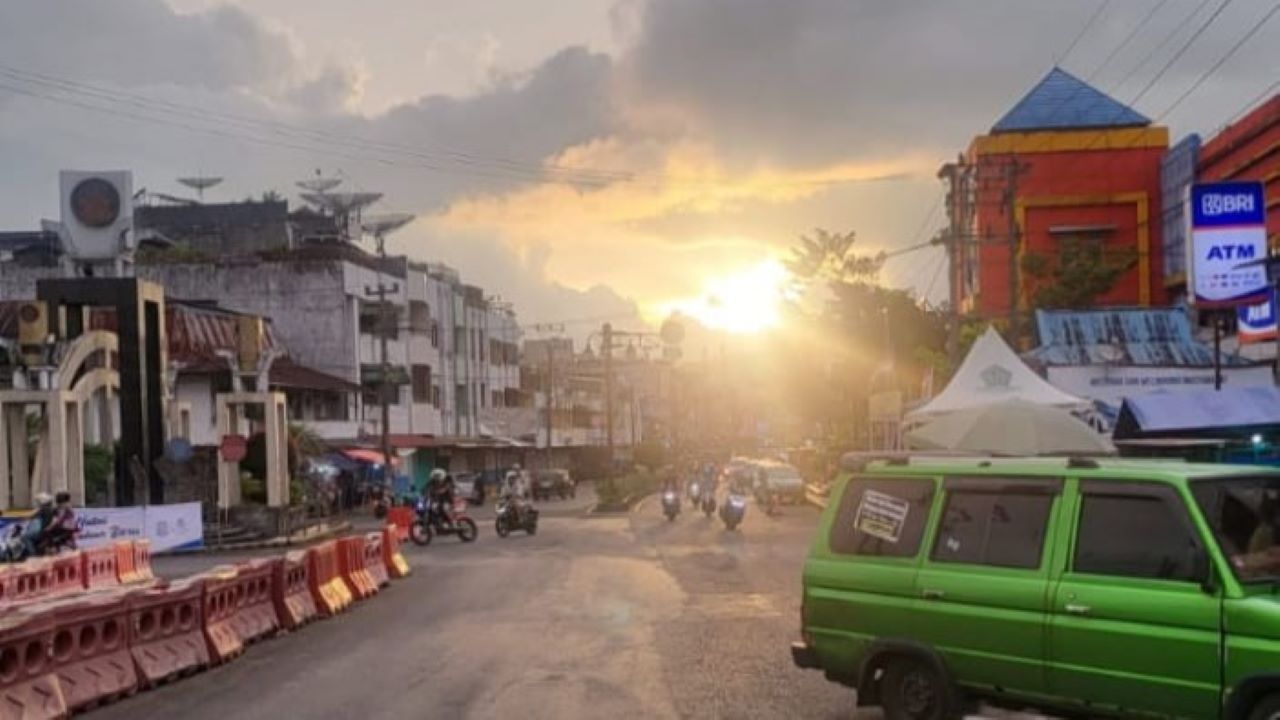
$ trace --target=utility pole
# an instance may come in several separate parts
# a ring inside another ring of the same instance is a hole
[[[613,428],[614,424],[613,411],[613,366],[612,361],[613,339],[613,329],[611,323],[605,323],[602,328],[602,353],[603,359],[606,426],[606,441],[608,465],[607,477],[612,477],[614,472],[614,439]]]
[[[967,213],[963,211],[967,203],[967,167],[964,156],[960,155],[954,163],[947,163],[940,170],[937,176],[948,183],[946,202],[949,223],[943,241],[947,254],[950,302],[946,351],[949,363],[953,369],[958,364],[961,296],[963,292],[961,255],[962,241],[965,235]]]
[[[1016,213],[1018,196],[1018,183],[1021,167],[1015,155],[1005,167],[1005,193],[1004,200],[1007,219],[1010,294],[1009,309],[1009,333],[1016,350],[1020,350],[1021,338],[1021,296],[1022,286],[1019,262],[1020,230]]]
[[[547,364],[545,380],[546,431],[547,439],[546,467],[550,469],[552,464],[554,429],[553,419],[555,410],[554,394],[555,390],[554,375],[554,340],[547,340]]]
[[[389,480],[392,472],[392,459],[389,426],[389,399],[391,391],[389,351],[388,345],[392,322],[387,294],[398,292],[398,283],[387,284],[383,282],[382,275],[386,260],[385,241],[384,234],[380,233],[375,235],[379,262],[377,289],[366,288],[366,295],[377,295],[379,303],[379,328],[380,364],[379,392],[381,435],[381,449],[385,465],[384,480]]]

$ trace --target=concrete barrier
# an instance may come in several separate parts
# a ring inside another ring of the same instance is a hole
[[[231,621],[243,643],[250,644],[273,634],[280,628],[280,623],[273,600],[273,567],[279,560],[254,560],[236,565],[237,610]]]
[[[197,672],[210,664],[210,657],[204,634],[203,611],[203,583],[196,579],[138,590],[129,596],[129,636],[130,652],[140,676],[140,685],[151,687]]]
[[[273,567],[273,601],[282,626],[289,630],[295,630],[316,619],[319,613],[309,587],[309,572],[305,552],[296,551],[285,554]]]
[[[44,720],[66,717],[67,707],[58,678],[49,659],[54,629],[53,615],[32,615],[18,610],[0,614],[0,706],[5,709],[6,716],[28,720]]]
[[[128,591],[119,589],[71,598],[55,599],[26,609],[52,618],[54,625],[50,655],[52,669],[59,682],[67,710],[73,712],[93,708],[133,694],[138,689],[138,678],[128,643]]]

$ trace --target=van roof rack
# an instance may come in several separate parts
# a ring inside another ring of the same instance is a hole
[[[919,450],[917,451],[856,451],[848,452],[841,456],[840,467],[844,470],[857,472],[876,462],[882,462],[890,466],[910,466],[913,460],[946,459],[971,459],[979,462],[981,467],[990,467],[993,460],[1035,460],[1048,461],[1062,458],[1062,456],[1013,456],[987,452],[938,450]],[[1065,467],[1073,469],[1097,469],[1101,467],[1097,458],[1083,455],[1067,455],[1065,459]]]

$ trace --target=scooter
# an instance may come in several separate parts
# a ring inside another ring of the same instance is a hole
[[[726,501],[721,507],[720,516],[727,530],[734,531],[744,518],[747,504],[747,499],[745,495],[734,493],[730,493]]]
[[[662,503],[663,511],[669,521],[674,521],[680,510],[680,500],[674,490],[665,490],[662,495]]]
[[[700,500],[701,509],[707,518],[710,518],[714,513],[716,509],[716,502],[714,492],[708,488],[703,494]]]
[[[479,536],[476,522],[466,515],[466,501],[461,498],[454,499],[453,510],[453,520],[451,521],[441,508],[433,508],[434,503],[420,497],[415,503],[416,517],[409,530],[410,539],[416,544],[422,546],[428,546],[435,535],[455,535],[464,542],[472,542]]]
[[[696,509],[699,503],[701,495],[701,484],[697,481],[692,481],[688,487],[688,498],[691,505]]]
[[[496,506],[495,530],[498,536],[504,538],[508,536],[512,530],[523,530],[529,535],[535,535],[537,531],[538,510],[530,505],[526,505],[522,510],[518,509],[513,502],[506,499],[499,499]]]

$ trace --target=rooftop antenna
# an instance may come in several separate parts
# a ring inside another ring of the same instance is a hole
[[[342,181],[340,178],[323,176],[319,168],[316,168],[314,177],[296,182],[297,186],[312,193],[324,193],[339,185]]]
[[[223,177],[209,176],[193,176],[189,177],[178,178],[177,181],[182,184],[197,191],[198,202],[203,202],[203,193],[205,189],[218,185],[223,181]]]
[[[368,192],[350,192],[336,193],[310,192],[299,194],[304,201],[321,209],[334,217],[337,225],[347,241],[351,243],[354,229],[358,234],[361,226],[360,220],[363,209],[382,198],[382,193]]]

